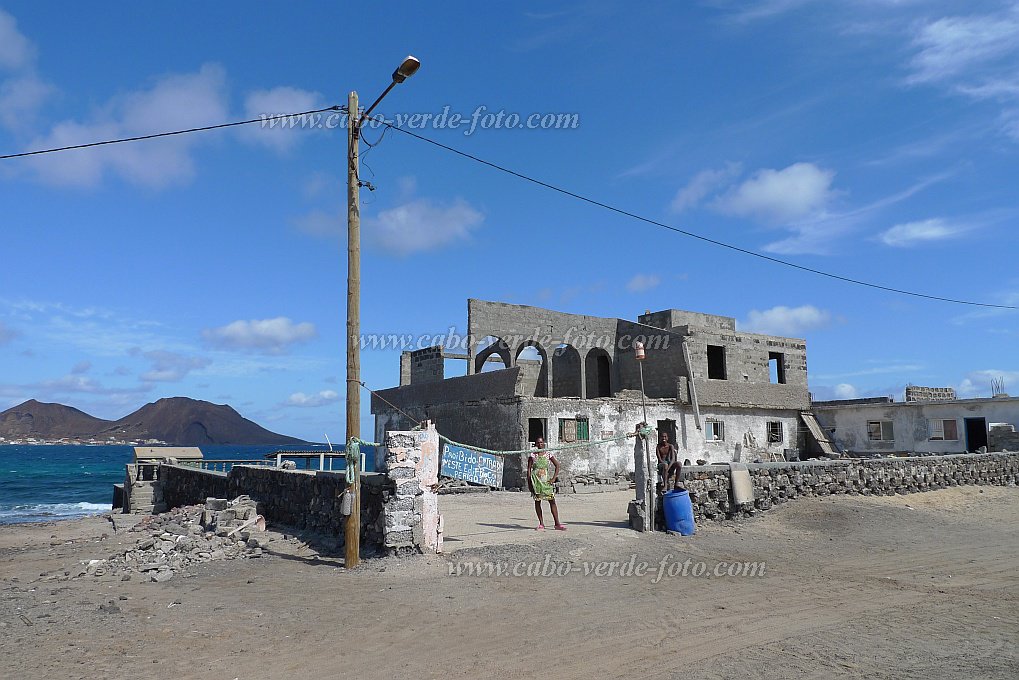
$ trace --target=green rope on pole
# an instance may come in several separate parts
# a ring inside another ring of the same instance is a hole
[[[347,485],[355,483],[355,478],[354,471],[360,460],[360,440],[356,438],[351,438],[348,443],[345,450],[346,474]]]

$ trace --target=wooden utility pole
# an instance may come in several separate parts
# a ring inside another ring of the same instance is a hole
[[[348,447],[352,439],[360,438],[360,355],[359,351],[360,333],[360,227],[359,200],[359,110],[357,93],[353,90],[348,97],[348,265],[347,292],[347,368],[346,391],[346,441]],[[351,515],[347,517],[345,527],[345,567],[350,568],[359,565],[360,533],[360,460],[354,461],[349,457],[346,464],[353,467],[353,475],[348,471],[347,479],[353,478]]]

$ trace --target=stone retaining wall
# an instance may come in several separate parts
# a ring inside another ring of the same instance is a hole
[[[748,516],[794,498],[843,494],[858,495],[890,495],[927,491],[961,485],[1013,485],[1019,483],[1019,453],[989,453],[863,460],[826,460],[791,463],[765,463],[748,465],[755,498],[754,503],[735,506],[731,500],[728,466],[714,465],[687,468],[684,472],[686,486],[690,493],[696,518],[718,520]]]
[[[161,465],[159,475],[165,501],[169,508],[205,503],[208,497],[232,499],[246,494],[258,503],[258,511],[269,523],[281,524],[300,530],[335,538],[339,547],[344,544],[345,517],[340,514],[340,496],[347,486],[345,472],[286,470],[273,467],[236,465],[227,473],[209,471],[182,465]],[[364,474],[361,486],[361,540],[363,548],[381,550],[384,544],[384,507],[395,486],[382,474]]]

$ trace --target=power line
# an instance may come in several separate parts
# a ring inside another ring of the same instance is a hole
[[[286,119],[330,111],[339,111],[341,107],[333,105],[329,107],[296,113],[272,115],[246,120],[159,133],[80,144],[4,155],[0,155],[0,160],[31,156],[106,145],[146,140],[157,138],[173,136],[263,122],[278,119]]]
[[[694,239],[777,264],[847,283],[893,293],[955,304],[1010,310],[1019,310],[1019,306],[979,302],[945,297],[896,288],[836,274],[764,254],[711,238],[664,223],[591,198],[521,173],[408,130],[396,126],[382,118],[372,118],[387,127],[486,166],[550,190],[645,223],[669,230]]]

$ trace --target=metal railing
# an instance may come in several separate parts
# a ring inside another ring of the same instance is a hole
[[[238,464],[267,467],[276,467],[276,463],[274,460],[254,459],[220,459],[216,460],[210,459],[191,461],[182,464],[195,466],[203,470],[219,472],[228,472],[233,466]]]

